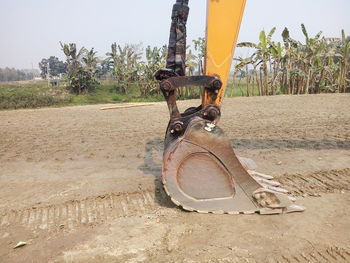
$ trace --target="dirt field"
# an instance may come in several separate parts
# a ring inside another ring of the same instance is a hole
[[[99,110],[102,105],[31,110],[0,111],[0,262],[277,262],[281,263],[302,262],[350,262],[350,95],[315,95],[311,96],[282,96],[226,99],[220,124],[230,139],[238,155],[254,159],[258,165],[259,171],[276,176],[307,209],[304,213],[271,216],[251,215],[221,215],[188,213],[174,206],[163,192],[160,182],[163,134],[168,120],[166,103],[157,103],[153,106],[103,111]],[[200,102],[188,101],[180,103],[183,108]],[[27,246],[12,249],[20,241],[27,241]]]

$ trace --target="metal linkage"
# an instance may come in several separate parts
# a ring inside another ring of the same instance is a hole
[[[190,121],[196,118],[204,119],[215,122],[220,118],[220,107],[213,105],[222,86],[222,82],[218,77],[210,76],[185,76],[186,66],[186,25],[189,13],[188,0],[177,0],[173,7],[167,58],[166,68],[157,71],[155,78],[160,81],[160,88],[168,105],[170,115],[170,119],[166,133],[165,145],[167,145],[171,142],[184,134]],[[184,112],[180,113],[176,103],[177,95],[177,88],[188,87],[202,87],[208,95],[213,103],[209,103],[209,105],[205,107],[201,105],[197,107],[191,107]]]
[[[196,108],[191,108],[187,110],[176,119],[170,119],[166,132],[165,137],[164,148],[167,149],[171,144],[173,142],[184,135],[190,123],[195,119],[199,121],[204,120],[211,121],[209,122],[217,123],[220,118],[221,114],[220,108],[215,105],[209,105],[204,108],[200,106]]]
[[[179,118],[183,116],[179,111],[176,103],[177,95],[177,89],[188,86],[199,86],[204,88],[208,90],[208,93],[214,102],[216,98],[218,93],[222,86],[222,82],[217,77],[211,76],[179,76],[175,77],[171,77],[167,79],[163,79],[160,84],[161,90],[167,102],[170,114],[170,119],[175,119]]]

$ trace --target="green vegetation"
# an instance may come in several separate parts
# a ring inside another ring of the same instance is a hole
[[[41,82],[33,82],[12,83],[0,84],[0,109],[8,109],[29,108],[33,108],[49,106],[56,105],[65,105],[69,104],[73,101],[73,97],[68,93],[66,89],[62,87],[48,88],[47,83]]]
[[[65,44],[61,44],[62,50],[66,56],[67,62],[67,79],[69,83],[69,88],[71,92],[79,95],[82,94],[92,92],[96,87],[99,83],[97,76],[98,71],[97,66],[98,60],[96,56],[96,53],[93,48],[89,51],[83,47],[78,51],[75,43]]]
[[[258,44],[247,42],[239,43],[238,47],[254,48],[254,52],[249,58],[237,58],[238,63],[234,74],[243,73],[246,83],[246,92],[247,96],[256,93],[255,88],[259,95],[275,95],[280,93],[287,94],[308,94],[323,93],[346,92],[350,84],[350,38],[346,38],[344,30],[340,39],[328,39],[321,36],[323,32],[319,32],[314,38],[310,37],[303,23],[301,26],[305,39],[304,43],[295,40],[291,37],[287,28],[282,32],[283,44],[271,40],[276,28],[273,28],[267,35],[263,29],[260,34],[260,41]]]
[[[50,56],[48,59],[44,58],[40,61],[39,66],[41,72],[40,75],[42,79],[46,79],[49,77],[59,77],[63,74],[66,74],[67,72],[67,64],[61,61],[56,57],[54,56]]]
[[[60,86],[50,87],[48,89],[46,81],[39,81],[13,82],[0,84],[0,109],[38,108],[40,107],[57,106],[55,107],[66,106],[96,104],[110,103],[133,102],[145,102],[164,101],[163,95],[159,93],[144,95],[137,85],[130,86],[127,94],[117,90],[117,86],[114,81],[104,80],[96,88],[94,92],[77,95],[70,93],[66,83],[61,84]],[[245,96],[244,89],[246,84],[244,79],[242,80],[237,79],[234,89],[230,83],[226,95],[228,97]],[[185,93],[190,91],[190,89],[184,90],[181,93],[179,97],[180,100],[192,98],[199,98],[200,94],[200,90],[197,88],[191,90],[191,94]]]
[[[163,101],[163,96],[160,94],[156,94],[143,96],[137,86],[130,87],[128,95],[116,90],[116,84],[110,81],[104,81],[91,93],[87,93],[76,95],[70,93],[67,84],[56,87],[47,87],[47,81],[28,81],[26,82],[12,82],[0,84],[0,109],[38,108],[41,107],[56,106],[68,106],[79,105],[126,102],[142,102]]]
[[[94,49],[77,48],[76,43],[60,44],[66,57],[66,62],[62,62],[53,57],[41,61],[42,76],[46,77],[49,68],[49,75],[57,75],[67,71],[62,81],[55,87],[47,87],[47,81],[35,82],[31,81],[27,82],[0,84],[0,109],[34,108],[39,107],[106,103],[129,102],[163,101],[158,82],[153,77],[157,70],[166,66],[167,47],[147,47],[144,51],[140,45],[129,45],[121,46],[113,43],[105,58],[98,57]],[[350,40],[343,31],[340,39],[328,39],[321,36],[321,32],[312,38],[308,34],[303,24],[302,31],[305,37],[305,44],[292,39],[287,28],[282,33],[283,43],[272,41],[272,37],[275,32],[275,27],[267,34],[261,30],[259,44],[245,42],[238,44],[239,48],[253,48],[254,52],[247,58],[236,58],[235,70],[229,80],[225,96],[229,97],[240,96],[257,96],[287,94],[304,94],[330,92],[349,92],[350,80]],[[203,73],[205,42],[203,38],[193,41],[194,49],[188,46],[186,64],[186,75],[199,75]],[[188,99],[199,98],[201,93],[199,88],[186,87],[178,91],[179,99]]]
[[[155,95],[157,94],[146,96],[142,96],[137,86],[129,87],[129,93],[125,94],[120,91],[116,91],[116,84],[112,82],[108,81],[103,81],[95,90],[93,93],[89,93],[78,95],[73,97],[71,104],[72,105],[98,104],[105,103],[133,102],[143,102],[160,101],[164,100],[162,95]]]

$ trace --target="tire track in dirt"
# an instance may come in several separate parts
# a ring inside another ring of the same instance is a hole
[[[274,258],[266,262],[285,263],[300,263],[307,262],[313,263],[344,262],[350,262],[350,248],[329,247],[325,248],[326,247],[317,247],[317,246],[312,249],[297,253],[295,255],[291,255],[285,256],[285,255]]]
[[[65,229],[74,229],[80,226],[93,225],[100,224],[108,220],[118,218],[150,213],[161,207],[160,203],[167,198],[163,190],[157,190],[156,194],[150,190],[145,190],[132,193],[115,193],[91,197],[81,200],[73,200],[65,202],[61,204],[39,207],[33,207],[21,210],[13,210],[0,214],[0,227],[16,225],[21,225],[33,230],[38,229],[53,231],[57,231]]]
[[[282,184],[282,187],[290,191],[292,195],[297,196],[320,196],[320,194],[329,193],[333,193],[338,192],[344,190],[350,190],[350,168],[339,170],[335,170],[321,171],[315,172],[308,174],[286,174],[276,179]]]
[[[86,198],[81,200],[72,200],[59,204],[44,206],[38,206],[25,209],[0,212],[0,227],[15,225],[21,225],[31,229],[39,229],[51,231],[55,231],[63,229],[74,229],[81,226],[100,224],[111,219],[115,219],[121,217],[126,217],[151,213],[162,207],[175,207],[170,201],[163,189],[157,189],[156,195],[154,190],[147,190],[130,193],[114,193]],[[342,170],[333,170],[316,172],[304,175],[300,174],[284,175],[278,178],[284,187],[290,191],[293,196],[318,196],[322,193],[332,193],[343,190],[350,190],[350,169],[344,169]]]
[[[343,262],[346,263],[350,262],[350,248],[342,248],[334,246],[329,247],[323,245],[315,244],[312,248],[298,251],[293,254],[289,254],[278,252],[283,255],[281,255],[264,258],[255,258],[251,257],[247,258],[233,257],[235,258],[228,257],[219,259],[217,258],[206,261],[204,262],[211,263],[238,263],[242,262],[257,263],[263,262],[264,263],[322,263],[336,262],[339,263]]]

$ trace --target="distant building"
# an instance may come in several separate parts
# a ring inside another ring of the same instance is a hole
[[[51,86],[59,86],[59,85],[61,81],[62,80],[56,78],[54,79],[50,79],[50,82]]]

